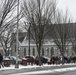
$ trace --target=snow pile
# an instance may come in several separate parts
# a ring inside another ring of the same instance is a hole
[[[43,64],[42,66],[32,65],[22,66],[24,65],[19,65],[19,68],[15,68],[15,65],[11,65],[8,67],[3,67],[5,68],[1,67],[0,70],[9,70],[14,69],[18,70],[26,68],[24,69],[28,69],[37,68],[41,67],[41,68],[45,67],[58,66],[64,66],[62,65],[63,64],[57,64],[59,65],[54,64],[54,65]],[[72,64],[64,64],[64,65],[65,66],[70,65],[76,65],[76,64],[70,63]]]

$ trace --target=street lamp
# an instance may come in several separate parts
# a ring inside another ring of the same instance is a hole
[[[29,23],[29,27],[28,31],[29,37],[29,58],[30,56],[30,29],[31,23]],[[29,63],[30,65],[30,62]]]
[[[29,49],[28,49],[28,54],[30,58],[30,27],[31,27],[31,23],[24,22],[26,26],[28,26],[27,28],[27,31],[28,31],[28,47]],[[30,65],[30,62],[29,62]],[[29,25],[29,26],[28,25]]]
[[[31,23],[25,22],[24,22],[27,27],[26,26],[28,33],[28,52],[29,50],[28,54],[30,58],[30,31]]]
[[[17,0],[18,4],[17,9],[17,29],[16,42],[16,61],[15,68],[19,68],[18,59],[18,32],[19,20],[19,0]]]

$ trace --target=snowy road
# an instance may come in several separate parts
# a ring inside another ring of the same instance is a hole
[[[66,75],[66,73],[72,71],[76,70],[76,67],[72,67],[68,68],[63,68],[59,69],[47,70],[35,71],[31,72],[27,72],[14,74],[9,74],[12,75],[46,75],[55,74],[56,75],[61,74],[62,75],[64,72],[64,75]],[[71,75],[73,75],[72,73]],[[76,74],[75,73],[75,75],[76,75]]]
[[[73,71],[76,70],[76,67],[75,66],[76,66],[76,64],[70,64],[69,65],[67,64],[67,65],[44,65],[40,67],[40,66],[33,65],[33,66],[20,66],[20,68],[19,69],[15,69],[14,66],[11,67],[8,67],[7,68],[5,67],[5,68],[0,69],[0,75],[49,75],[52,74],[52,75],[66,75],[65,73],[69,73],[70,71]],[[71,75],[73,75],[72,73]],[[68,75],[68,74],[67,75]],[[76,74],[75,75],[76,75]]]

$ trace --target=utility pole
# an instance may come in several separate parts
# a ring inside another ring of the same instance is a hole
[[[29,22],[29,28],[28,32],[29,36],[29,58],[30,56],[30,28],[31,24]],[[30,65],[30,62],[29,63]]]
[[[18,59],[18,48],[19,50],[18,43],[18,32],[19,20],[19,0],[16,1],[18,2],[17,9],[17,30],[16,35],[17,33],[16,38],[16,61],[15,68],[19,68]]]

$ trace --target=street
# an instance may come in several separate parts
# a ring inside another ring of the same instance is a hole
[[[40,67],[30,68],[25,69],[27,68],[19,69],[14,69],[4,70],[0,70],[0,75],[76,75],[76,71],[75,73],[76,67],[75,68],[76,65],[63,65],[61,66],[56,66],[44,67],[45,66]]]
[[[76,75],[76,71],[72,71],[70,72],[65,72],[61,74],[58,75]]]
[[[55,71],[55,73],[51,73],[43,74],[33,74],[36,75],[76,75],[76,71],[68,71],[66,72],[60,72],[56,73]]]

